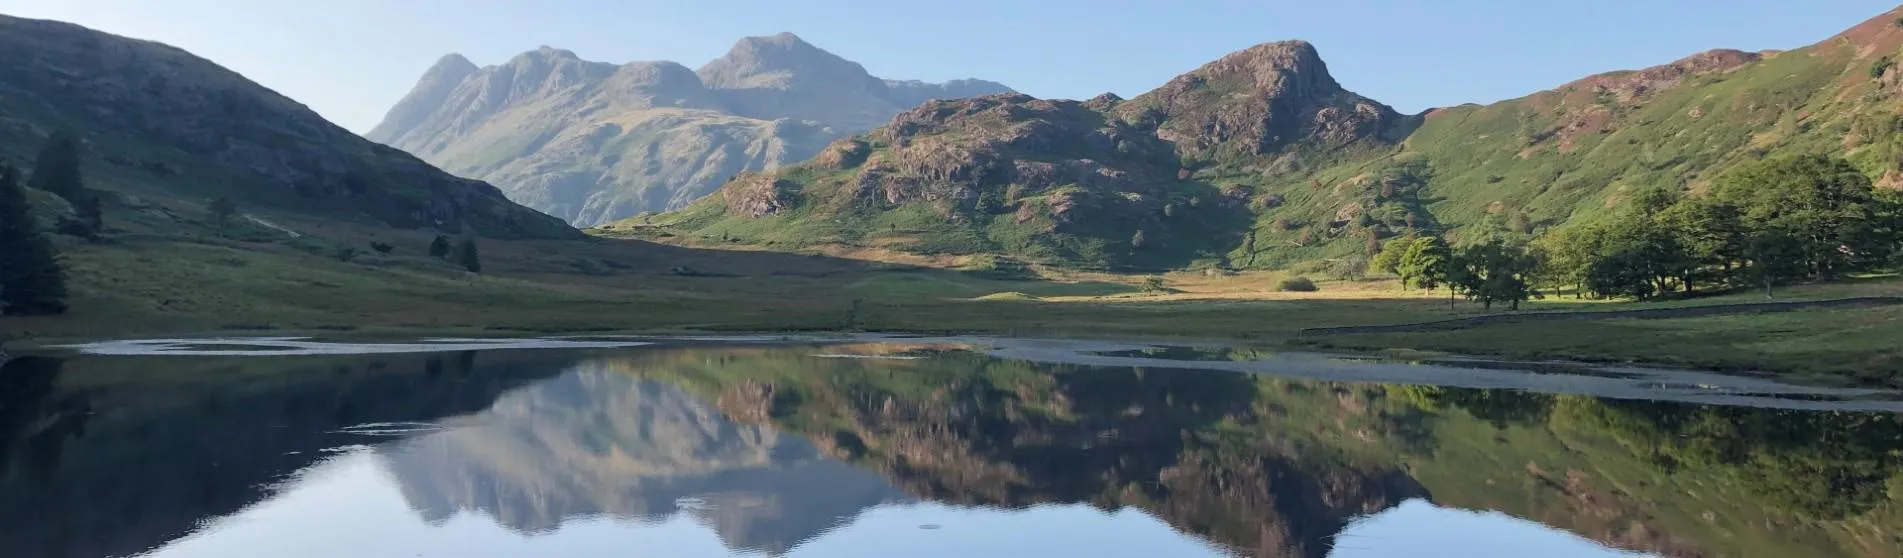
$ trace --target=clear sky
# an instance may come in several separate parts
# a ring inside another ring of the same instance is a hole
[[[600,61],[673,60],[694,68],[724,53],[738,37],[790,31],[885,78],[941,80],[964,77],[991,79],[1040,97],[1085,98],[1107,91],[1132,97],[1228,52],[1262,42],[1298,38],[1314,42],[1344,86],[1410,113],[1437,106],[1513,98],[1601,71],[1649,66],[1711,48],[1784,49],[1814,43],[1896,6],[1897,0],[1390,0],[43,0],[0,0],[0,14],[70,21],[113,33],[169,43],[208,58],[310,106],[348,129],[367,132],[437,58],[455,51],[484,66],[545,44]]]

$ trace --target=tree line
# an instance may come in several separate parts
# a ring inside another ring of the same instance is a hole
[[[1669,189],[1645,192],[1616,219],[1555,231],[1535,244],[1546,260],[1546,275],[1556,284],[1572,285],[1580,292],[1603,297],[1649,298],[1672,293],[1691,293],[1700,288],[1761,287],[1769,297],[1775,285],[1804,280],[1826,280],[1890,264],[1903,235],[1903,199],[1896,191],[1876,189],[1869,178],[1847,161],[1829,156],[1802,156],[1773,159],[1740,167],[1717,180],[1708,192],[1693,196]]]
[[[1844,159],[1826,156],[1793,156],[1751,163],[1724,174],[1707,192],[1692,194],[1674,188],[1641,191],[1625,210],[1607,219],[1551,230],[1529,241],[1495,234],[1458,248],[1435,236],[1405,237],[1385,243],[1369,266],[1396,275],[1406,287],[1433,290],[1446,285],[1450,298],[1464,296],[1490,307],[1501,302],[1516,310],[1521,301],[1544,295],[1542,290],[1571,290],[1578,296],[1645,299],[1703,289],[1762,288],[1769,297],[1776,285],[1805,280],[1826,280],[1891,264],[1903,239],[1903,193],[1876,188],[1868,177]]]

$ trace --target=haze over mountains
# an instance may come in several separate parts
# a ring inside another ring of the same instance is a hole
[[[498,183],[517,201],[580,225],[598,224],[644,212],[680,207],[706,194],[739,172],[769,170],[809,159],[830,140],[880,126],[894,115],[929,99],[966,97],[1011,91],[999,83],[964,79],[943,84],[878,79],[858,64],[826,52],[788,33],[739,40],[728,54],[695,71],[673,62],[635,62],[623,65],[585,61],[568,51],[545,47],[516,56],[504,64],[479,68],[457,54],[443,58],[367,137],[409,151],[456,174]]]

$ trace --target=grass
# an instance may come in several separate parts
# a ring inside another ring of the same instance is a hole
[[[1146,276],[1068,270],[982,258],[869,250],[824,250],[795,254],[709,246],[674,246],[618,237],[573,241],[482,241],[483,274],[472,274],[424,254],[433,234],[283,213],[246,211],[298,235],[241,223],[226,239],[216,237],[198,202],[154,197],[146,201],[161,210],[108,207],[109,239],[93,245],[61,237],[74,293],[74,309],[64,317],[0,319],[0,335],[50,340],[163,335],[278,335],[313,331],[335,336],[502,335],[590,332],[700,332],[863,331],[1290,341],[1304,328],[1421,322],[1482,314],[1480,306],[1461,301],[1450,306],[1443,293],[1403,292],[1392,280],[1318,281],[1318,292],[1280,292],[1275,286],[1291,274],[1273,271],[1164,273],[1163,289],[1146,291]],[[1758,368],[1809,376],[1838,375],[1866,382],[1893,382],[1898,352],[1888,341],[1903,331],[1896,309],[1857,309],[1643,321],[1615,320],[1500,325],[1445,332],[1327,337],[1312,343],[1330,349],[1389,351],[1402,349],[1539,358],[1646,362],[1726,369]],[[1526,303],[1528,311],[1592,311],[1761,301],[1756,292],[1642,303],[1548,299]],[[1844,282],[1783,289],[1780,301],[1903,294],[1903,282],[1893,277],[1866,277]],[[337,245],[359,247],[363,253],[347,263],[334,257]],[[388,256],[367,250],[373,240],[397,247]]]
[[[1903,386],[1903,348],[1895,344],[1896,335],[1903,332],[1903,308],[1883,307],[1646,320],[1631,319],[1497,324],[1450,331],[1339,335],[1308,340],[1312,346],[1331,349],[1380,350],[1396,347],[1528,359],[1557,359],[1600,362],[1639,362],[1736,371],[1781,371],[1813,377],[1837,377],[1863,383]]]

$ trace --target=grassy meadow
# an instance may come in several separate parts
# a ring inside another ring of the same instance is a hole
[[[1486,313],[1478,304],[1448,300],[1445,292],[1404,292],[1393,279],[1319,281],[1318,292],[1278,292],[1285,271],[1124,275],[1037,268],[1001,269],[985,258],[826,250],[793,253],[664,244],[627,238],[596,237],[583,241],[483,241],[480,275],[426,255],[431,235],[278,213],[249,213],[220,234],[190,203],[174,203],[156,210],[109,209],[114,233],[96,244],[60,238],[75,295],[73,312],[63,316],[0,321],[0,334],[28,342],[159,335],[325,335],[329,336],[498,335],[619,332],[623,333],[866,331],[1142,338],[1231,339],[1326,350],[1432,352],[1657,364],[1849,377],[1865,383],[1895,383],[1900,351],[1890,341],[1903,331],[1903,308],[1881,307],[1646,320],[1591,320],[1501,324],[1449,331],[1296,338],[1302,328],[1432,321]],[[1763,301],[1761,292],[1736,293],[1643,303],[1579,300],[1561,295],[1528,302],[1524,311],[1594,311]],[[1903,281],[1870,276],[1846,282],[1782,288],[1777,301],[1903,294]],[[370,248],[373,241],[394,247],[387,255]]]

